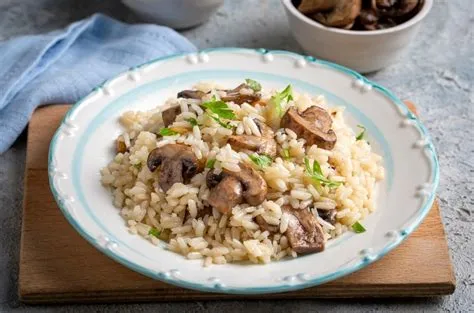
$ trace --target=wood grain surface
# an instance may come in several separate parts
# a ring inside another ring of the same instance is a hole
[[[130,270],[110,259],[94,248],[76,232],[63,216],[57,206],[49,189],[47,170],[47,158],[50,141],[63,116],[70,106],[64,105],[42,107],[35,112],[29,125],[22,232],[19,281],[19,296],[23,302],[33,303],[96,302],[122,302],[256,298],[264,299],[394,297],[418,297],[450,294],[454,292],[455,281],[444,231],[440,217],[438,204],[436,202],[423,223],[406,241],[379,261],[355,273],[335,281],[320,286],[292,292],[276,294],[249,296],[227,295],[194,291],[177,287],[153,280]]]

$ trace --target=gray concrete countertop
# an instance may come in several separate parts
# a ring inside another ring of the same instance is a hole
[[[474,93],[472,88],[474,80],[474,5],[472,0],[435,0],[434,8],[424,24],[418,37],[411,47],[411,53],[398,63],[369,77],[394,91],[400,98],[413,100],[418,106],[421,118],[429,129],[437,147],[441,166],[441,182],[438,194],[457,279],[457,288],[452,296],[429,299],[403,300],[351,301],[318,300],[310,301],[247,301],[167,303],[116,305],[28,306],[19,303],[17,297],[17,286],[26,134],[22,135],[10,150],[0,157],[0,311],[29,312],[40,312],[55,309],[66,312],[140,312],[144,311],[167,312],[235,312],[246,310],[253,312],[376,312],[380,311],[405,312],[433,312],[437,311],[458,312],[474,312],[474,229],[474,130]],[[291,36],[283,9],[279,0],[227,0],[225,4],[209,22],[197,28],[181,32],[200,48],[227,46],[252,47],[263,47],[271,49],[283,49],[301,52],[299,47]],[[1,0],[0,5],[0,41],[27,34],[40,33],[59,28],[98,11],[105,13],[125,21],[136,22],[136,18],[117,0],[87,1],[59,0]]]

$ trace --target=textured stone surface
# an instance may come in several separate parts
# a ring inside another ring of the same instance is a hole
[[[474,116],[473,112],[474,50],[473,36],[474,22],[474,5],[472,0],[435,0],[435,4],[408,56],[401,62],[369,77],[389,88],[403,99],[410,99],[417,103],[422,120],[429,129],[437,146],[441,167],[441,182],[438,194],[442,208],[442,213],[457,277],[457,288],[454,295],[437,299],[358,301],[242,301],[105,305],[54,306],[63,312],[140,312],[144,311],[167,312],[236,312],[244,310],[276,312],[370,312],[383,311],[402,312],[425,311],[472,312],[474,305],[474,200],[472,193],[474,186]],[[227,0],[225,4],[207,24],[183,33],[200,48],[224,46],[261,47],[272,49],[284,49],[301,52],[291,35],[279,0]],[[33,307],[19,304],[16,293],[17,287],[23,175],[25,156],[25,134],[0,158],[0,311],[36,312],[49,311],[52,307],[43,306]],[[125,21],[136,22],[136,18],[118,0],[86,1],[60,0],[2,0],[0,4],[0,41],[20,35],[40,33],[61,27],[98,11],[103,12]]]

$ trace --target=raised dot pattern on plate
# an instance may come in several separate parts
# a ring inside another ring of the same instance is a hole
[[[263,55],[263,60],[267,63],[271,62],[275,59],[274,58],[273,54],[272,54],[268,52]]]
[[[137,69],[132,69],[128,74],[128,79],[132,81],[137,82],[140,80],[140,75]]]
[[[109,85],[103,85],[101,89],[104,95],[109,96],[113,96],[114,93],[113,92]]]
[[[373,252],[372,248],[367,248],[360,251],[359,254],[361,257],[363,262],[369,262],[376,258],[375,257],[373,254]]]
[[[70,119],[66,119],[61,127],[61,131],[67,136],[70,137],[75,136],[76,132],[78,129],[78,128]]]
[[[364,93],[369,91],[372,90],[372,85],[368,82],[360,78],[356,78],[353,83],[353,87],[357,88],[362,92]]]
[[[306,67],[307,63],[305,59],[303,58],[298,59],[295,63],[295,66],[298,68],[302,68]]]
[[[199,61],[202,61],[200,62],[205,63],[209,62],[210,58],[208,54],[204,52],[200,52],[202,53],[199,53]]]
[[[115,250],[118,246],[117,242],[104,235],[99,235],[97,238],[97,243],[103,248],[109,250]]]
[[[195,54],[190,54],[189,56],[188,54],[187,61],[191,64],[197,64],[199,61],[198,56]]]

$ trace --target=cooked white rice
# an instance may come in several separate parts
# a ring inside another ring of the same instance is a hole
[[[278,153],[272,164],[260,171],[269,186],[267,200],[255,207],[247,204],[236,205],[228,214],[222,214],[214,208],[211,214],[197,219],[198,212],[206,207],[209,193],[205,178],[209,168],[194,176],[189,184],[176,183],[165,194],[159,186],[156,173],[151,173],[146,164],[148,155],[152,149],[172,143],[180,143],[190,146],[198,159],[216,159],[215,169],[239,172],[239,162],[246,162],[257,169],[245,153],[235,151],[225,142],[230,134],[262,135],[253,119],[264,121],[272,125],[279,125],[279,120],[267,120],[269,108],[265,104],[276,91],[263,91],[261,101],[254,106],[247,103],[240,105],[231,102],[227,104],[234,112],[237,119],[231,122],[233,130],[225,128],[207,116],[199,106],[200,101],[192,99],[169,99],[163,108],[179,105],[182,113],[178,115],[174,123],[168,127],[181,130],[182,134],[160,138],[156,135],[163,126],[161,107],[144,112],[124,112],[119,121],[126,131],[117,139],[123,141],[129,151],[118,154],[101,172],[103,185],[110,188],[113,196],[113,204],[118,208],[131,234],[139,234],[156,245],[161,241],[150,231],[155,230],[159,232],[159,238],[168,243],[168,248],[190,259],[202,259],[205,266],[248,260],[254,263],[265,263],[289,256],[296,257],[285,235],[289,220],[289,214],[282,211],[282,205],[290,205],[296,209],[312,209],[328,239],[336,237],[349,229],[352,224],[363,219],[375,209],[375,184],[385,176],[381,156],[372,152],[370,144],[364,140],[356,140],[355,132],[344,123],[344,107],[327,107],[323,96],[311,97],[305,94],[294,94],[294,100],[286,104],[302,111],[311,106],[317,105],[327,109],[333,119],[332,128],[337,136],[337,142],[333,150],[324,150],[316,146],[304,147],[305,141],[289,129],[278,129],[275,134]],[[344,182],[339,187],[331,189],[326,187],[315,188],[305,174],[304,157],[318,161],[325,176],[330,180]],[[194,88],[210,93],[202,100],[223,96],[215,84],[201,83]],[[317,209],[337,209],[336,222],[334,226],[317,216]],[[260,214],[269,225],[275,225],[280,232],[272,235],[267,231],[262,231],[254,219]],[[280,155],[285,148],[292,158],[284,160]],[[191,126],[187,121],[190,117],[196,119],[200,126]],[[250,89],[243,89],[240,93],[252,93]]]

